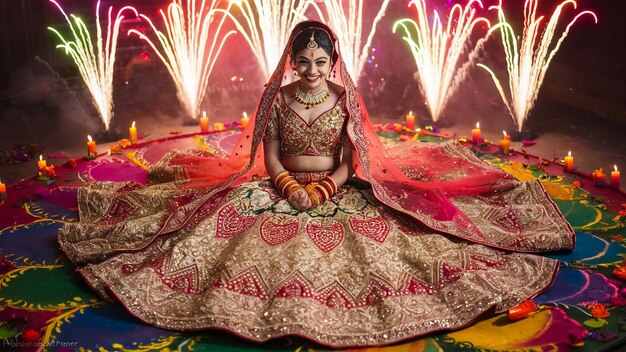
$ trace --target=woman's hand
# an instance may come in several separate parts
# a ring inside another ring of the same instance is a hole
[[[287,200],[295,209],[300,210],[308,210],[311,206],[311,201],[308,194],[304,188],[300,188],[294,192],[289,196]]]

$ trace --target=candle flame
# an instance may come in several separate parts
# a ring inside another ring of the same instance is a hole
[[[42,155],[40,155],[39,160],[42,161],[43,160]]]
[[[410,110],[409,115],[412,116],[413,114],[412,110],[411,112]]]
[[[479,129],[480,127],[479,126],[479,122],[476,123],[476,128]]]
[[[203,111],[203,117],[206,118],[207,116],[206,115],[206,111]]]
[[[245,118],[249,117],[248,116],[246,112],[243,112],[243,117]]]
[[[110,157],[111,153],[111,149],[109,147],[107,150],[107,153]]]
[[[615,166],[614,164],[614,169],[617,173],[618,169],[616,165]]]
[[[506,131],[503,130],[503,134],[506,138],[507,134]]]
[[[135,128],[136,126],[135,127],[136,124],[134,120],[132,123],[132,126],[130,127]]]
[[[88,141],[91,142],[94,140],[92,138],[89,134],[88,136]]]
[[[571,157],[571,151],[568,151],[568,157]]]

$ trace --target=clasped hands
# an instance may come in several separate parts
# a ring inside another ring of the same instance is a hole
[[[304,187],[297,182],[295,178],[286,171],[284,171],[277,175],[274,181],[277,188],[280,192],[295,209],[302,210],[306,210],[319,205],[330,199],[337,189],[337,187],[333,179],[329,176],[327,176],[319,182],[314,182],[310,183]]]

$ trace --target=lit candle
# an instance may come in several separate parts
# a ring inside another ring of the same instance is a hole
[[[406,128],[410,130],[414,130],[415,128],[415,117],[412,112],[411,110],[406,116]]]
[[[96,146],[96,142],[94,141],[90,135],[88,135],[88,141],[87,145],[88,151],[88,155],[93,154],[94,156],[97,152]]]
[[[244,112],[243,115],[242,119],[241,117],[241,122],[242,128],[245,128],[249,122],[250,118],[248,116],[246,112]]]
[[[500,148],[505,155],[509,154],[510,142],[510,137],[511,136],[507,135],[506,131],[503,131],[504,138],[499,142]]]
[[[572,172],[574,168],[574,158],[571,154],[571,151],[569,151],[567,156],[565,157],[564,162],[564,171],[568,172]]]
[[[40,155],[40,157],[38,161],[38,170],[41,172],[45,172],[45,171],[47,164],[46,160],[44,160],[42,155]]]
[[[200,124],[201,132],[208,132],[209,130],[209,120],[207,116],[206,115],[206,111],[203,111],[203,115],[200,119]]]
[[[134,120],[131,127],[129,127],[129,135],[130,143],[133,144],[137,142],[137,129],[135,125],[135,121]]]
[[[478,142],[482,139],[481,136],[481,132],[478,121],[476,124],[476,128],[471,130],[472,135],[472,139],[474,143]]]
[[[620,170],[619,172],[616,165],[614,165],[614,171],[611,172],[611,186],[616,189],[619,189],[620,187]]]
[[[0,179],[0,201],[6,200],[7,198],[6,190],[6,186]]]
[[[598,187],[602,187],[605,186],[606,180],[606,176],[602,167],[598,169],[594,170],[592,174],[592,178],[594,186]]]

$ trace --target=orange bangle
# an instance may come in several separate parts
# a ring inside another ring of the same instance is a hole
[[[288,177],[283,177],[277,184],[277,188],[280,190],[284,188],[286,184],[287,184],[292,181],[295,181],[295,178],[292,176],[286,176]]]
[[[324,181],[318,185],[324,190],[325,194],[327,195],[327,199],[330,199],[334,194],[332,186],[328,182]]]
[[[321,194],[323,200],[321,200],[321,204],[322,203],[330,198],[331,195],[330,195],[328,191],[323,185],[324,184],[318,184],[315,188],[315,190]]]
[[[298,185],[297,181],[295,179],[291,179],[284,183],[280,189],[280,193],[284,195],[288,189],[289,190],[292,186],[297,185]]]
[[[276,176],[276,177],[274,181],[277,186],[285,177],[291,176],[290,175],[288,171],[284,171],[280,173]]]
[[[309,191],[308,193],[310,198],[311,198],[311,202],[313,206],[317,206],[323,203],[323,196],[322,196],[317,188],[314,188]]]
[[[286,199],[290,197],[291,195],[303,187],[297,183],[296,183],[292,185],[291,185],[284,194],[284,196]]]
[[[338,188],[338,187],[334,180],[329,176],[325,176],[323,180],[322,181],[327,183],[331,186],[332,190],[332,194],[336,193]]]

